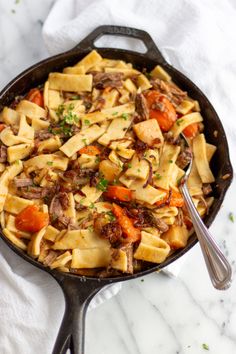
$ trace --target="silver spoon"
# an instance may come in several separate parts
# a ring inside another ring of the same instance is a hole
[[[179,183],[179,189],[184,199],[186,207],[191,218],[196,234],[198,238],[205,261],[208,271],[211,280],[214,287],[219,290],[225,290],[230,287],[232,279],[232,271],[231,267],[229,263],[221,251],[211,235],[209,231],[203,222],[192,200],[187,186],[187,182],[192,166],[192,158],[191,161],[187,167],[185,174],[182,178]],[[190,145],[182,133],[182,137],[184,140],[186,145],[191,149]]]

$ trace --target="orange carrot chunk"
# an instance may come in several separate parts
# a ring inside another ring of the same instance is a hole
[[[6,128],[6,125],[4,124],[0,124],[0,132]]]
[[[89,145],[90,146],[86,146],[80,149],[79,152],[81,154],[85,154],[93,156],[99,155],[101,152],[99,148],[97,146]]]
[[[113,203],[113,210],[112,208],[113,213],[116,217],[118,222],[121,227],[123,232],[127,239],[127,242],[134,242],[139,241],[141,237],[141,233],[140,230],[133,225],[133,220],[127,216],[125,210],[116,204]]]
[[[189,138],[192,138],[196,136],[199,130],[199,124],[197,123],[192,123],[183,130],[184,135]]]
[[[166,97],[162,95],[157,91],[152,90],[147,93],[145,97],[146,97],[147,103],[149,110],[149,114],[150,118],[155,119],[157,120],[160,127],[162,131],[166,132],[170,130],[177,118],[176,112],[175,109],[171,103]]]
[[[183,207],[184,203],[183,197],[182,197],[181,193],[173,189],[171,189],[171,194],[169,202],[168,201],[170,192],[168,191],[166,191],[166,194],[164,198],[155,203],[155,205],[160,206],[165,204],[166,202],[169,206],[176,207]]]
[[[112,199],[129,202],[132,198],[132,191],[129,189],[122,186],[117,186],[113,185],[115,186],[108,186],[106,193],[104,193],[104,197],[105,196]]]
[[[48,213],[46,213],[39,211],[39,207],[36,205],[32,205],[28,206],[24,209],[16,216],[15,221],[15,225],[17,229],[21,231],[32,232],[32,233],[40,231],[43,227],[47,226],[49,222],[49,217]]]
[[[43,95],[40,91],[39,89],[33,88],[35,89],[31,89],[28,94],[26,98],[28,100],[33,103],[34,103],[43,108],[44,108],[44,102]]]

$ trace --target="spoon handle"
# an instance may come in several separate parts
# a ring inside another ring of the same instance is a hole
[[[229,263],[213,239],[210,233],[200,217],[196,208],[192,200],[185,182],[179,186],[180,191],[184,198],[185,204],[190,216],[197,236],[201,247],[210,278],[214,287],[219,290],[224,290],[230,287],[231,283],[232,270]]]

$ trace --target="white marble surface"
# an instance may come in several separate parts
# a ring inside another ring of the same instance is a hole
[[[225,292],[220,292],[213,289],[207,275],[200,250],[198,244],[189,253],[185,263],[181,269],[178,278],[170,278],[163,274],[152,274],[140,280],[125,282],[119,294],[96,309],[88,313],[86,328],[86,354],[158,354],[196,354],[208,352],[201,347],[206,342],[209,346],[209,353],[218,354],[236,354],[236,282],[234,281],[230,289]],[[47,56],[41,35],[41,27],[54,1],[50,0],[21,0],[18,5],[12,0],[0,0],[0,90],[17,74],[30,65]],[[30,331],[30,320],[36,321],[42,311],[50,311],[52,321],[39,324],[43,329],[41,333],[45,333],[45,326],[48,326],[46,339],[47,345],[41,348],[40,343],[43,338],[37,337],[39,351],[43,354],[49,354],[51,350],[63,311],[63,299],[59,289],[53,281],[44,286],[49,276],[24,263],[20,258],[12,258],[12,253],[0,240],[0,245],[2,257],[9,261],[11,269],[19,276],[24,276],[24,281],[32,283],[32,291],[39,291],[43,299],[51,298],[48,293],[56,293],[55,299],[48,301],[48,308],[42,308],[39,301],[33,312],[28,313],[26,305],[25,327],[27,331],[22,330],[22,336],[27,338],[27,348],[19,350],[12,337],[7,347],[1,348],[1,336],[5,336],[17,324],[15,320],[16,314],[9,313],[8,327],[0,328],[0,354],[22,354],[33,353],[30,349],[35,343],[35,338],[31,338]],[[234,181],[225,199],[224,204],[211,228],[212,233],[231,262],[235,275],[236,241],[236,213],[235,209],[236,189],[236,182]],[[235,169],[236,165],[236,104],[231,100],[232,128],[226,127],[226,131],[229,137],[232,161]],[[209,86],[204,80],[199,78],[199,82],[195,80],[208,95],[218,112],[222,115],[223,110]],[[1,286],[0,299],[6,283],[0,272],[0,282]],[[231,222],[228,217],[231,211],[235,216],[235,223]],[[20,298],[21,294],[15,293],[14,296],[21,306]],[[230,79],[236,81],[235,71],[232,70]],[[173,57],[173,64],[179,65],[177,60]]]

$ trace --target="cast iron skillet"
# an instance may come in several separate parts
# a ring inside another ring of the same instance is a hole
[[[202,92],[187,78],[184,75],[168,64],[153,41],[149,34],[144,31],[132,28],[106,25],[97,28],[74,48],[67,52],[51,57],[36,64],[22,73],[6,86],[0,94],[0,112],[4,105],[9,105],[17,95],[25,94],[29,89],[38,85],[46,81],[48,74],[53,71],[60,71],[66,66],[73,65],[81,59],[95,47],[94,41],[103,35],[107,34],[117,36],[123,36],[135,38],[142,40],[147,49],[146,53],[142,54],[128,50],[101,48],[98,49],[99,53],[104,57],[115,59],[121,59],[133,63],[135,67],[142,69],[144,66],[150,71],[155,65],[160,64],[169,72],[173,79],[180,87],[188,92],[190,96],[199,101],[204,119],[206,137],[208,142],[217,146],[217,150],[213,159],[212,166],[213,172],[216,177],[216,182],[214,188],[214,192],[215,200],[209,214],[205,219],[206,226],[210,226],[216,216],[219,209],[222,203],[226,192],[232,180],[233,173],[229,157],[228,146],[224,130],[215,110]],[[53,354],[64,354],[68,348],[75,354],[84,354],[84,336],[85,316],[87,307],[93,296],[97,293],[105,286],[114,282],[122,281],[137,278],[158,270],[170,264],[187,252],[192,247],[196,244],[197,240],[195,233],[189,240],[188,244],[185,248],[176,252],[168,257],[166,261],[159,265],[152,265],[148,268],[136,274],[103,279],[75,275],[68,273],[62,273],[45,267],[12,244],[1,232],[1,237],[13,251],[25,260],[47,272],[53,276],[59,284],[64,293],[66,305],[65,312],[56,342],[53,350]],[[221,179],[224,174],[229,174],[229,179]],[[213,134],[214,130],[218,130],[218,137]]]

